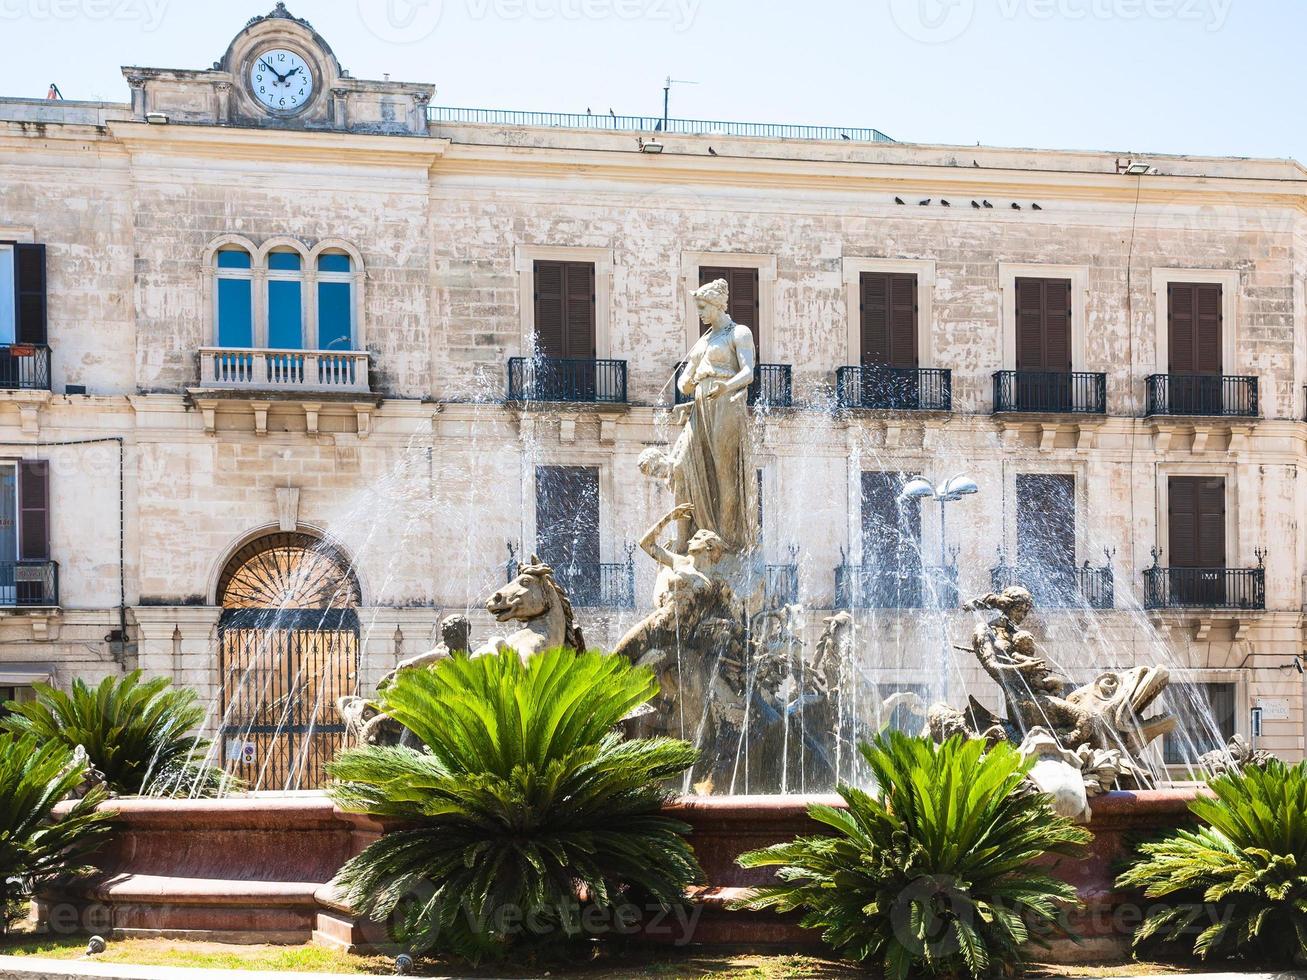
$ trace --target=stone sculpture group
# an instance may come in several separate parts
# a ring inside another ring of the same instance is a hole
[[[1146,777],[1140,761],[1150,741],[1176,727],[1169,714],[1143,719],[1169,682],[1163,666],[1103,671],[1090,683],[1074,689],[1052,670],[1023,624],[1035,607],[1030,592],[1018,586],[976,599],[965,608],[996,614],[976,626],[968,649],[1003,693],[1005,716],[992,712],[972,697],[966,709],[938,703],[926,711],[918,694],[903,692],[882,700],[861,688],[857,718],[840,717],[839,704],[861,681],[852,615],[842,611],[826,619],[813,655],[805,653],[796,608],[767,602],[757,561],[758,515],[747,398],[756,367],[752,333],[729,317],[727,282],[717,279],[692,293],[704,329],[674,381],[684,402],[671,409],[680,431],[670,448],[648,448],[639,459],[640,471],[665,485],[674,504],[643,536],[638,545],[658,566],[652,610],[620,638],[612,653],[652,669],[661,689],[650,711],[629,721],[630,732],[687,737],[705,750],[692,782],[699,792],[736,791],[743,772],[750,792],[802,788],[807,781],[832,783],[852,745],[888,725],[892,711],[940,741],[954,735],[1015,743],[1033,761],[1028,785],[1052,796],[1059,812],[1079,820],[1089,819],[1089,799],[1113,787],[1136,788]],[[467,618],[452,616],[442,623],[442,642],[433,650],[398,664],[396,671],[419,668],[461,651],[478,655],[510,648],[525,658],[554,647],[585,648],[571,605],[549,566],[534,556],[485,605],[498,622],[516,624],[517,630],[471,647]],[[401,743],[407,734],[367,698],[345,698],[338,705],[353,739],[374,743]],[[1221,757],[1257,761],[1246,746],[1234,746]],[[785,746],[798,748],[791,763]]]

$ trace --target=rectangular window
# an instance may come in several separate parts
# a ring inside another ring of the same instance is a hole
[[[302,348],[302,284],[298,281],[270,279],[268,283],[268,345],[269,349],[297,350]]]
[[[1222,373],[1222,285],[1218,283],[1185,283],[1168,283],[1168,338],[1169,370],[1170,374],[1192,374],[1218,376]]]
[[[863,472],[862,477],[861,497],[862,517],[862,552],[864,565],[875,565],[889,570],[920,567],[921,518],[919,505],[912,501],[900,506],[898,498],[904,484],[910,477],[900,473],[880,472]]]
[[[537,259],[534,263],[535,341],[537,351],[542,357],[592,360],[596,357],[595,314],[595,265],[591,262],[569,262]]]
[[[351,285],[346,282],[318,282],[318,348],[322,350],[352,350],[352,340]]]
[[[860,278],[861,360],[862,366],[885,366],[897,368],[914,368],[918,366],[918,320],[917,275],[910,273],[862,272]]]
[[[1069,373],[1072,369],[1071,356],[1071,279],[1030,278],[1019,277],[1015,280],[1016,302],[1016,370],[1021,371]]]
[[[1067,474],[1021,474],[1016,477],[1017,571],[1021,583],[1030,590],[1037,603],[1064,606],[1075,597],[1075,477]]]
[[[544,562],[552,567],[557,578],[578,605],[596,605],[601,593],[599,491],[599,472],[597,468],[574,466],[539,466],[536,471],[536,552]]]
[[[252,299],[251,256],[244,250],[229,249],[218,252],[216,259],[217,272],[216,289],[216,343],[218,347],[239,348],[250,348],[254,346]]]
[[[1168,507],[1170,586],[1173,597],[1188,605],[1224,605],[1226,597],[1226,535],[1225,480],[1218,477],[1171,477],[1168,482]]]
[[[0,344],[13,344],[16,338],[16,315],[15,250],[13,244],[3,243],[0,247]]]
[[[699,270],[699,284],[703,285],[718,279],[726,280],[728,287],[728,305],[727,312],[731,319],[738,324],[749,327],[753,336],[756,360],[760,362],[759,332],[760,298],[758,269],[720,266],[702,266]],[[701,334],[707,329],[700,323]]]
[[[1173,683],[1167,692],[1178,721],[1175,731],[1164,736],[1163,746],[1164,762],[1169,765],[1195,764],[1202,753],[1224,747],[1235,733],[1236,687],[1235,683]]]

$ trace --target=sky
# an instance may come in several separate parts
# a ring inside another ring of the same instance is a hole
[[[901,141],[932,143],[1292,158],[1307,162],[1302,64],[1307,22],[1306,0],[673,0],[287,0],[291,13],[309,20],[355,77],[433,83],[437,105],[552,111],[659,115],[665,76],[673,77],[670,115],[687,118],[874,127]],[[214,63],[249,17],[270,11],[274,0],[0,0],[0,96],[42,97],[53,80],[68,99],[128,100],[120,65],[201,69]]]

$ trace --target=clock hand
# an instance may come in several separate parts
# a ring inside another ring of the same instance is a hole
[[[268,71],[275,75],[279,78],[281,77],[271,66],[265,59],[261,59],[260,64]]]

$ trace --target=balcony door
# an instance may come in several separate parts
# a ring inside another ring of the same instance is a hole
[[[553,568],[555,577],[576,605],[597,605],[601,592],[599,489],[599,472],[597,468],[576,466],[541,466],[536,469],[536,554]]]
[[[917,408],[920,403],[919,378],[915,371],[918,366],[918,281],[915,273],[862,272],[860,276],[860,341],[863,390],[861,404],[887,408]],[[883,372],[877,368],[897,369]]]
[[[542,391],[551,393],[551,400],[594,401],[596,394],[596,343],[595,266],[592,262],[537,260],[534,264],[535,354],[546,360],[536,366],[535,381]]]
[[[1039,604],[1058,607],[1076,603],[1075,578],[1075,477],[1068,474],[1023,474],[1016,477],[1017,516],[1017,569],[1020,580]]]
[[[1171,411],[1176,414],[1223,415],[1222,380],[1222,286],[1218,283],[1168,283],[1168,395]]]
[[[1220,606],[1225,604],[1226,531],[1225,482],[1223,478],[1205,477],[1171,477],[1168,482],[1169,556],[1171,597],[1183,605]]]
[[[762,363],[759,341],[759,323],[760,301],[759,270],[755,268],[716,266],[700,266],[699,271],[699,286],[721,278],[727,282],[729,295],[727,313],[734,322],[749,328],[752,334],[755,348],[755,363]],[[700,322],[700,334],[708,329]]]
[[[1015,281],[1016,301],[1016,391],[1018,410],[1060,412],[1072,409],[1071,370],[1071,283],[1070,279],[1017,277]]]
[[[900,507],[898,497],[908,476],[895,472],[863,472],[861,478],[863,588],[870,593],[870,606],[882,608],[918,608],[922,605],[921,514],[919,505],[913,500]]]

